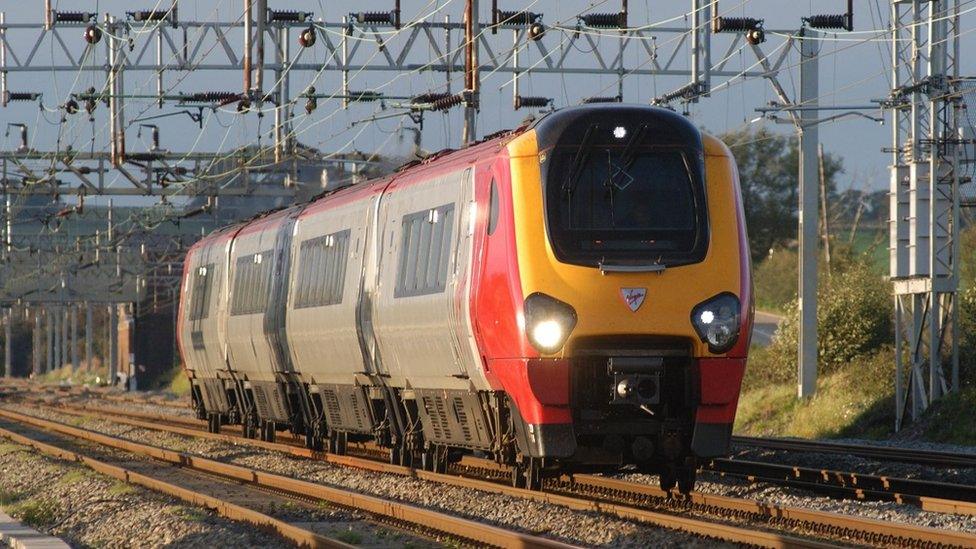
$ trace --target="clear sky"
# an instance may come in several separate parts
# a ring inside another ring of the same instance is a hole
[[[889,4],[883,0],[856,0],[855,9],[856,33],[830,35],[821,43],[820,86],[822,105],[866,104],[889,93],[890,85],[890,42],[887,35],[864,32],[887,27]],[[301,142],[328,151],[350,150],[404,152],[411,136],[396,130],[411,123],[402,116],[351,127],[352,121],[384,113],[377,104],[358,104],[346,111],[338,110],[338,102],[321,101],[318,111],[305,117],[302,101],[295,105],[295,128]],[[842,157],[847,167],[839,186],[853,185],[873,189],[887,187],[889,156],[879,150],[890,145],[891,128],[858,117],[823,124],[820,134],[826,150]],[[156,120],[162,130],[162,147],[175,151],[224,150],[255,141],[259,133],[266,144],[272,116],[238,115],[231,107],[206,117],[202,131],[186,116]],[[700,125],[716,133],[766,123],[778,131],[791,132],[793,127],[758,120],[755,108],[777,98],[766,80],[738,78],[691,107],[690,116]],[[77,149],[104,148],[106,129],[105,108],[100,106],[93,125],[82,112],[60,126],[58,114],[39,110],[35,103],[17,103],[0,110],[0,122],[28,122],[33,146],[41,150],[70,144]],[[766,29],[798,29],[801,17],[813,13],[841,13],[847,4],[843,0],[793,1],[759,0],[721,0],[721,11],[766,19]],[[583,96],[616,94],[616,76],[560,76],[536,74],[523,77],[523,94],[553,96],[556,106],[577,104]],[[12,91],[42,91],[47,108],[64,102],[69,92],[104,86],[105,72],[66,71],[58,74],[10,73],[9,86]],[[484,74],[482,109],[479,116],[479,134],[515,126],[529,112],[512,110],[510,73]],[[444,91],[444,73],[420,72],[399,76],[391,72],[363,72],[352,76],[351,89],[379,89],[393,95],[415,95],[431,89]],[[618,11],[619,0],[572,1],[538,0],[498,0],[503,9],[527,9],[543,13],[546,24],[575,25],[575,15],[594,5],[592,12]],[[315,18],[334,23],[353,10],[384,11],[392,9],[393,0],[269,0],[270,8],[314,11]],[[165,87],[175,93],[211,90],[239,91],[241,82],[240,72],[165,73]],[[684,27],[691,2],[630,0],[631,27],[673,20],[662,25]],[[240,16],[243,0],[179,1],[179,19],[203,21],[232,21]],[[427,114],[422,143],[427,150],[458,144],[461,126],[460,108],[448,113]],[[131,2],[116,0],[54,0],[55,7],[67,11],[96,11],[124,17],[126,9],[168,8],[169,0]],[[651,97],[684,85],[684,79],[670,76],[633,76],[625,78],[624,93],[627,102],[647,103]],[[427,14],[433,20],[461,21],[464,0],[403,0],[404,22]],[[314,84],[320,94],[338,92],[339,76],[334,70],[319,73],[294,71],[290,78],[293,95]],[[8,23],[41,22],[43,17],[41,0],[0,0]],[[798,89],[798,46],[789,53],[779,80],[792,97]],[[154,93],[154,73],[126,73],[127,93]],[[971,30],[976,19],[971,0],[962,2],[963,53],[975,43]],[[175,111],[175,105],[160,110],[149,100],[128,104],[127,119]],[[37,35],[11,29],[8,38],[22,61]],[[747,48],[729,52],[727,70],[742,71],[757,61]],[[590,43],[580,40],[568,54],[574,64],[593,64]],[[34,63],[65,59],[58,45],[48,40],[38,50]],[[80,28],[63,28],[62,37],[75,54],[84,47]],[[127,133],[130,152],[148,148],[148,132],[137,138],[138,124],[132,124]],[[656,40],[661,64],[676,42],[675,34],[660,32]],[[550,31],[542,41],[550,51],[565,47],[567,33]],[[593,37],[608,63],[617,52],[616,39]],[[627,66],[646,64],[649,56],[641,47],[630,47]],[[326,61],[324,48],[301,51],[301,62]],[[725,57],[730,38],[716,36],[712,59]],[[522,65],[539,64],[541,55],[533,45],[523,54]],[[785,47],[783,37],[771,32],[764,47],[767,51]],[[510,30],[490,38],[493,46],[511,45]],[[13,131],[9,137],[0,136],[0,148],[15,148],[18,139]],[[397,52],[406,33],[383,35]],[[419,47],[411,60],[422,64],[433,54]],[[961,73],[973,74],[974,59],[963,58]],[[356,59],[366,60],[375,49],[364,43]],[[481,0],[482,21],[489,19],[490,1]],[[101,48],[87,63],[102,64],[105,52]],[[678,54],[677,66],[687,67],[687,48]],[[136,36],[136,52],[152,33]],[[240,34],[228,38],[240,54]],[[453,92],[463,87],[460,75],[454,75]],[[294,35],[290,42],[293,56],[300,51]],[[212,48],[214,60],[224,55],[219,48]],[[727,79],[714,78],[714,86]],[[275,81],[268,72],[266,83]]]

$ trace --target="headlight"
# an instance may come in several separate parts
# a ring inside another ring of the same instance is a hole
[[[542,353],[551,354],[559,351],[574,328],[577,321],[576,311],[569,305],[550,296],[540,293],[534,293],[526,298],[524,306],[525,324],[526,333],[531,344]]]
[[[696,306],[692,312],[692,323],[702,341],[707,343],[710,351],[716,354],[724,353],[734,345],[739,335],[740,319],[740,303],[738,298],[730,293],[722,293]]]

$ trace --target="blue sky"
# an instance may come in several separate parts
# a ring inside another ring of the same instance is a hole
[[[820,75],[822,105],[864,104],[888,94],[890,43],[885,36],[862,32],[886,27],[888,4],[882,0],[855,1],[856,34],[831,35],[822,41]],[[365,125],[351,126],[352,121],[378,114],[376,104],[358,104],[346,111],[337,110],[338,102],[322,102],[314,115],[305,118],[301,101],[295,108],[300,141],[325,151],[348,150],[403,152],[408,148],[396,131],[405,118],[392,118]],[[849,184],[872,189],[887,187],[889,156],[879,150],[890,145],[890,127],[856,117],[822,125],[820,134],[826,150],[843,158],[847,169],[839,182],[842,189]],[[174,150],[222,151],[252,141],[270,127],[271,116],[238,115],[231,110],[208,116],[203,132],[187,117],[161,118],[162,147]],[[690,116],[700,125],[716,133],[766,123],[778,131],[790,132],[791,126],[755,121],[755,108],[777,98],[765,80],[738,79],[691,108]],[[105,107],[100,107],[94,126],[81,113],[59,128],[57,113],[40,112],[35,103],[17,103],[0,110],[0,122],[28,122],[34,148],[52,149],[58,141],[83,149],[104,147]],[[732,14],[765,18],[767,29],[797,29],[804,14],[842,12],[847,2],[840,0],[818,1],[722,0],[721,9]],[[523,94],[552,96],[557,106],[576,104],[583,96],[616,94],[616,76],[560,76],[535,74],[523,78]],[[42,91],[47,107],[64,102],[66,94],[104,85],[105,73],[10,74],[11,91]],[[512,110],[510,75],[499,73],[485,76],[479,126],[480,134],[515,126],[529,113]],[[364,72],[354,76],[350,88],[358,90],[380,87],[389,94],[414,95],[432,89],[444,90],[445,74],[427,72],[398,77],[388,72]],[[316,17],[333,23],[352,10],[391,10],[393,0],[296,0],[268,2],[273,9],[313,10]],[[546,23],[573,22],[575,15],[594,3],[596,12],[617,11],[620,1],[499,0],[504,9],[526,8],[543,13]],[[682,26],[692,3],[657,0],[630,0],[631,27],[678,18],[667,25]],[[166,87],[176,91],[239,90],[241,81],[240,72],[164,74]],[[435,113],[426,116],[423,134],[424,149],[458,145],[462,113],[457,109],[447,114]],[[240,15],[242,0],[180,1],[180,19],[233,20]],[[625,101],[645,103],[654,95],[682,86],[684,79],[665,76],[642,76],[625,78]],[[143,0],[136,6],[119,0],[54,0],[55,7],[69,11],[96,11],[123,17],[126,9],[168,6],[170,0]],[[404,21],[435,11],[434,20],[460,21],[464,0],[404,1]],[[319,74],[295,71],[290,79],[293,95],[314,84],[320,94],[338,91],[339,75],[332,70]],[[8,23],[41,22],[42,1],[0,1]],[[126,75],[127,92],[153,93],[156,75],[134,72]],[[149,100],[128,105],[128,118],[173,112],[174,106],[159,111]],[[730,70],[742,70],[756,62],[750,51],[734,51],[727,62]],[[127,131],[130,152],[148,148],[148,132],[138,138],[136,124]],[[799,86],[796,67],[781,73],[780,81],[791,96]],[[83,47],[80,29],[66,29],[63,34],[70,48]],[[28,35],[10,33],[18,52],[30,47]],[[324,61],[324,49],[302,52],[302,61]],[[543,38],[548,48],[558,48],[563,37],[555,31]],[[718,36],[712,57],[724,56],[728,38]],[[600,52],[616,52],[616,41],[603,37],[599,42]],[[12,131],[10,138],[0,135],[0,148],[15,148],[17,139]],[[50,62],[53,48],[46,46],[38,50],[37,61]],[[568,55],[583,60],[589,46],[584,42]],[[783,43],[782,37],[772,34],[764,47],[770,50]],[[540,55],[531,47],[522,63],[539,63]],[[674,34],[658,37],[662,58]],[[493,38],[493,44],[511,44],[510,31]],[[963,30],[972,28],[975,14],[963,14]],[[960,72],[973,73],[973,60],[965,59]],[[489,18],[490,1],[482,0],[482,20]],[[963,53],[973,44],[973,34],[963,37]],[[793,50],[784,65],[795,66],[798,56]],[[427,61],[427,52],[417,49],[417,62]],[[633,55],[631,65],[646,61],[647,56]],[[298,49],[294,35],[291,41],[293,55]],[[231,43],[240,45],[240,36],[231,36]],[[454,90],[461,88],[461,80],[454,80]],[[269,72],[265,81],[275,81]]]

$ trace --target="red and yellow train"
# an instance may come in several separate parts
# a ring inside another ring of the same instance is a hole
[[[305,436],[308,446],[343,453],[348,442],[369,440],[389,450],[391,460],[441,471],[462,453],[475,452],[513,466],[513,482],[536,488],[548,471],[602,469],[631,465],[660,473],[664,488],[692,489],[697,460],[727,453],[751,334],[752,304],[749,253],[736,166],[729,149],[675,113],[659,108],[613,104],[566,108],[462,150],[438,153],[387,177],[337,190],[308,204],[287,208],[213,233],[194,245],[186,257],[177,333],[197,412],[217,431],[222,423],[243,423],[246,434],[270,440],[283,428]]]

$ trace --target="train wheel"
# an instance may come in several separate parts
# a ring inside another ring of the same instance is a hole
[[[242,432],[244,437],[248,439],[252,439],[256,438],[257,432],[256,419],[251,411],[244,414],[242,422]]]
[[[262,422],[261,435],[261,440],[267,442],[275,442],[276,429],[275,428],[275,422],[270,420]]]
[[[512,486],[520,488],[524,488],[537,491],[542,489],[542,458],[526,458],[514,466],[512,472]]]
[[[697,464],[693,458],[687,458],[686,463],[681,467],[677,468],[677,484],[678,490],[681,494],[686,495],[690,494],[694,490],[697,474]]]
[[[308,426],[305,431],[305,446],[309,449],[315,451],[322,451],[323,447],[323,442],[321,437],[317,435],[314,429]]]
[[[675,470],[675,466],[669,464],[664,466],[659,478],[660,482],[660,488],[666,492],[670,492],[675,487],[677,480],[677,475]]]
[[[431,445],[422,452],[422,469],[437,473],[445,473],[447,468],[447,460],[448,452],[446,447],[435,445]]]
[[[347,448],[347,438],[346,433],[340,432],[333,432],[332,436],[329,439],[329,453],[337,455],[345,455]]]

